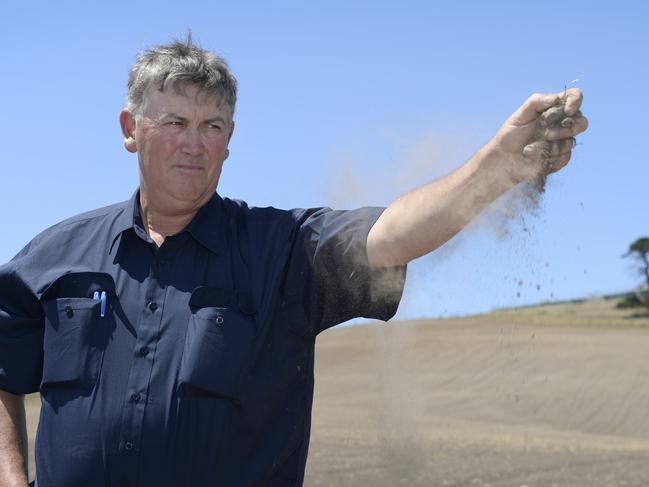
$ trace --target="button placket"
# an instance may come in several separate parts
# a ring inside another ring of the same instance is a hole
[[[125,402],[121,435],[124,452],[138,451],[137,446],[141,440],[142,430],[146,406],[149,402],[147,398],[156,345],[162,319],[162,304],[165,300],[166,287],[159,283],[157,267],[152,267],[145,292],[146,298],[137,328],[137,335],[134,352],[134,358],[129,377],[127,387],[128,394]]]

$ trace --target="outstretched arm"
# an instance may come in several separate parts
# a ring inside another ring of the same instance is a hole
[[[26,487],[28,483],[27,476],[27,438],[25,416],[24,395],[15,395],[0,389],[0,487]]]
[[[374,225],[368,235],[367,249],[370,265],[375,268],[402,265],[439,247],[454,236],[495,199],[519,183],[525,181],[533,182],[563,168],[569,162],[576,135],[586,130],[588,123],[581,113],[582,93],[576,88],[557,94],[532,95],[501,127],[493,138],[462,166],[449,175],[401,196],[388,207]]]

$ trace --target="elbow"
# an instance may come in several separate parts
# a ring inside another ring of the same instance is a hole
[[[400,246],[381,235],[379,230],[375,231],[376,224],[370,231],[367,238],[367,256],[369,265],[371,269],[375,270],[388,267],[403,266],[407,265],[410,260],[403,252],[398,252],[404,248],[399,249]]]

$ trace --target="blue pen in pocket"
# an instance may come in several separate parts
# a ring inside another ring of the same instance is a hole
[[[105,317],[106,308],[107,302],[107,296],[105,291],[101,291],[101,296],[98,290],[93,293],[93,300],[99,300],[101,301],[100,308],[100,317]]]
[[[105,317],[106,308],[107,302],[107,296],[105,291],[103,291],[102,290],[100,299],[101,299],[100,311],[100,315],[102,318]]]

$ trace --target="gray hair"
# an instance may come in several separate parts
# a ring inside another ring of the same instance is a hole
[[[160,91],[164,91],[170,86],[177,94],[185,94],[185,88],[189,85],[197,86],[200,92],[217,97],[220,103],[226,102],[232,116],[235,109],[237,93],[237,82],[224,59],[210,52],[193,45],[190,31],[186,42],[175,41],[167,45],[159,45],[139,53],[129,73],[126,109],[139,118],[143,109],[145,93],[149,87],[155,87]]]

